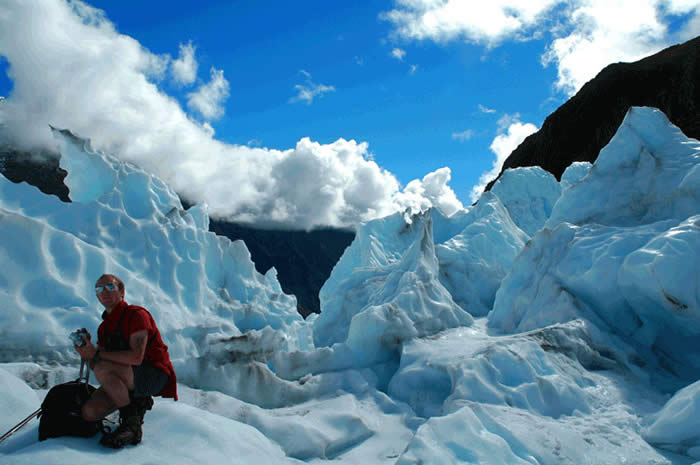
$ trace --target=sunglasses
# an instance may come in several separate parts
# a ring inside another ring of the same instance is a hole
[[[117,286],[115,284],[111,283],[106,283],[108,284],[95,286],[95,291],[96,295],[102,294],[101,293],[106,290],[111,291],[112,291],[116,290]]]

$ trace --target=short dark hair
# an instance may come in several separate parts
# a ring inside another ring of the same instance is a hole
[[[123,292],[124,292],[125,287],[123,281],[115,275],[111,274],[104,274],[100,276],[97,281],[99,282],[101,279],[106,278],[111,278],[117,282],[118,289]]]

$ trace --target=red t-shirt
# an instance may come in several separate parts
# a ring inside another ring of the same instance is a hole
[[[103,321],[98,328],[98,346],[105,347],[105,338],[107,333],[114,334],[121,318],[121,331],[127,342],[132,334],[145,329],[148,333],[148,341],[144,357],[144,362],[148,362],[168,375],[168,381],[162,391],[156,395],[164,397],[178,399],[175,372],[169,357],[168,348],[164,343],[154,320],[150,314],[145,308],[128,304],[124,300],[114,307],[110,313],[103,313]]]

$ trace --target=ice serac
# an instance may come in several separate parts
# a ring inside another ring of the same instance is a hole
[[[92,286],[101,273],[117,273],[126,283],[126,301],[147,307],[157,320],[178,370],[186,381],[189,372],[185,366],[208,352],[212,344],[251,330],[285,330],[285,337],[275,338],[278,350],[296,349],[312,345],[310,332],[297,312],[295,298],[283,293],[273,270],[264,276],[256,271],[245,244],[241,241],[233,242],[209,232],[206,206],[198,205],[184,212],[176,194],[161,180],[136,166],[119,161],[107,154],[91,151],[89,143],[65,131],[53,130],[61,148],[61,163],[71,172],[67,181],[73,203],[63,203],[26,184],[13,184],[0,175],[0,257],[13,272],[0,272],[0,354],[4,360],[58,361],[77,357],[66,336],[77,327],[97,328],[100,315]]]
[[[447,328],[470,325],[474,319],[454,301],[440,279],[441,270],[435,249],[434,230],[441,241],[448,241],[471,221],[473,216],[461,211],[448,218],[435,209],[408,218],[398,214],[362,225],[353,242],[334,269],[321,294],[322,313],[307,320],[314,328],[315,350],[272,355],[268,361],[277,375],[287,380],[303,380],[307,387],[326,377],[325,384],[339,382],[345,386],[351,377],[384,390],[396,368],[401,347],[407,341],[437,333]],[[331,377],[342,373],[341,378],[331,381]]]
[[[491,190],[498,196],[517,226],[530,236],[540,229],[551,215],[553,206],[560,197],[562,188],[553,175],[538,167],[525,167],[527,168],[509,169],[504,172]]]
[[[588,162],[575,162],[568,166],[562,175],[560,183],[562,191],[568,188],[577,183],[587,176],[592,166],[592,164]]]
[[[700,143],[686,137],[657,110],[649,108],[632,108],[609,145],[604,148],[587,176],[563,192],[544,228],[527,245],[497,292],[493,310],[489,315],[489,326],[506,333],[526,331],[577,318],[584,318],[633,344],[648,361],[647,368],[652,374],[675,379],[664,386],[669,390],[700,377],[700,356],[686,348],[700,337],[700,278],[695,269],[700,256]]]
[[[473,316],[485,316],[492,308],[497,290],[505,276],[509,273],[516,258],[530,237],[544,225],[563,189],[552,175],[537,167],[528,167],[507,170],[490,191],[483,194],[476,205],[449,218],[441,219],[441,223],[450,224],[451,228],[441,226],[438,241],[436,233],[436,250],[440,265],[440,279],[458,304]],[[584,177],[580,172],[573,175]]]
[[[642,434],[647,441],[658,447],[693,457],[695,459],[700,460],[700,408],[700,380],[682,389],[673,396],[662,409],[650,418],[651,423],[643,428]]]
[[[676,127],[671,124],[663,113],[657,109],[642,107],[633,107],[628,112],[612,140],[601,151],[587,177],[566,191],[555,205],[545,226],[551,228],[564,221],[579,225],[590,223],[612,226],[638,226],[672,218],[681,221],[697,213],[700,202],[700,142],[688,138]]]
[[[432,231],[432,221],[428,218],[419,218],[415,222],[418,232],[415,242],[409,247],[400,260],[377,273],[371,280],[366,281],[363,287],[372,293],[363,298],[359,312],[353,316],[348,332],[347,343],[357,351],[364,350],[369,357],[374,357],[373,350],[399,349],[402,342],[413,338],[431,335],[448,328],[470,325],[473,321],[471,316],[456,304],[449,293],[438,280],[439,268],[434,246]],[[382,346],[374,348],[378,340]]]
[[[401,214],[370,222],[360,228],[354,241],[344,254],[320,293],[322,313],[314,320],[314,340],[317,347],[330,346],[336,343],[346,342],[372,357],[371,353],[383,350],[376,343],[394,351],[402,340],[433,334],[447,328],[471,324],[472,317],[456,304],[449,293],[439,281],[439,267],[433,237],[431,211],[413,217],[411,223],[407,223]]]
[[[475,317],[486,315],[492,307],[496,292],[503,279],[510,270],[515,259],[529,238],[513,221],[510,215],[499,199],[495,187],[493,191],[484,193],[477,204],[466,213],[463,222],[467,224],[461,232],[445,242],[436,245],[436,251],[440,266],[440,280],[461,307]],[[508,182],[505,177],[500,182]]]

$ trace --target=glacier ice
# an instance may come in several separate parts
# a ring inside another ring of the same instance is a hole
[[[594,223],[610,226],[638,226],[672,218],[681,221],[697,213],[700,202],[699,180],[700,142],[688,138],[658,109],[632,107],[626,115],[620,127],[607,146],[602,149],[596,161],[585,178],[564,192],[555,205],[545,226],[551,228],[562,222],[567,222],[578,225]]]
[[[652,444],[674,451],[687,454],[696,459],[700,459],[700,418],[700,380],[677,392],[664,406],[660,411],[650,417],[651,423],[642,429],[642,436]]]
[[[14,405],[30,414],[49,385],[70,379],[77,360],[65,335],[76,327],[96,327],[99,314],[92,290],[93,279],[107,269],[125,278],[128,300],[151,308],[174,355],[182,395],[179,403],[159,399],[145,426],[147,442],[127,453],[133,463],[200,461],[216,464],[235,455],[243,463],[399,463],[512,463],[689,464],[697,462],[698,357],[694,345],[698,332],[700,213],[698,209],[700,144],[686,138],[655,109],[634,108],[595,164],[573,164],[559,182],[535,167],[511,170],[476,205],[447,216],[434,209],[412,216],[398,214],[363,224],[321,291],[322,313],[305,321],[296,313],[294,297],[283,294],[273,269],[264,276],[256,273],[245,245],[209,234],[205,204],[184,211],[171,188],[138,167],[118,161],[65,132],[57,132],[68,169],[73,204],[64,204],[27,185],[15,185],[0,177],[0,303],[0,357],[1,391],[9,403],[0,403],[0,417],[15,418]],[[57,438],[54,448],[36,442],[36,425],[30,425],[0,449],[0,462],[53,464],[103,460],[106,454],[87,439]],[[101,182],[83,182],[98,175]]]
[[[0,256],[7,265],[0,273],[2,307],[0,311],[0,353],[5,361],[75,359],[76,355],[68,343],[67,334],[78,327],[96,328],[100,314],[94,299],[93,281],[103,273],[111,272],[121,276],[126,285],[126,299],[149,308],[159,323],[176,366],[185,366],[192,358],[205,357],[212,343],[266,327],[285,331],[285,336],[277,339],[280,350],[304,348],[312,344],[311,335],[296,310],[296,298],[284,294],[273,270],[263,276],[256,271],[245,244],[240,241],[233,242],[209,232],[205,205],[184,211],[176,194],[158,178],[129,163],[120,162],[107,154],[91,151],[88,143],[64,131],[54,130],[62,150],[61,163],[73,170],[68,182],[74,202],[64,203],[25,184],[16,185],[0,177]],[[103,183],[84,183],[93,179],[102,179]]]
[[[491,190],[503,203],[517,226],[530,236],[540,229],[551,215],[554,206],[561,194],[562,188],[553,175],[538,167],[526,167],[515,169],[508,169],[504,171],[501,177],[493,186]]]
[[[700,256],[699,228],[700,188],[693,180],[700,160],[700,143],[688,139],[656,109],[632,108],[620,128],[585,178],[562,193],[545,225],[525,248],[499,289],[489,319],[490,327],[503,332],[525,331],[581,317],[594,322],[611,333],[619,335],[634,344],[644,354],[644,358],[657,365],[658,383],[668,383],[666,389],[672,390],[700,377],[700,360],[696,352],[685,350],[700,335],[700,279],[696,265]]]
[[[465,225],[463,230],[445,242],[436,245],[436,251],[440,266],[440,280],[445,286],[459,305],[473,316],[478,317],[486,315],[492,308],[496,293],[503,279],[510,270],[516,258],[530,237],[513,222],[511,216],[496,195],[487,191],[481,197],[476,205],[469,210],[465,217]]]

